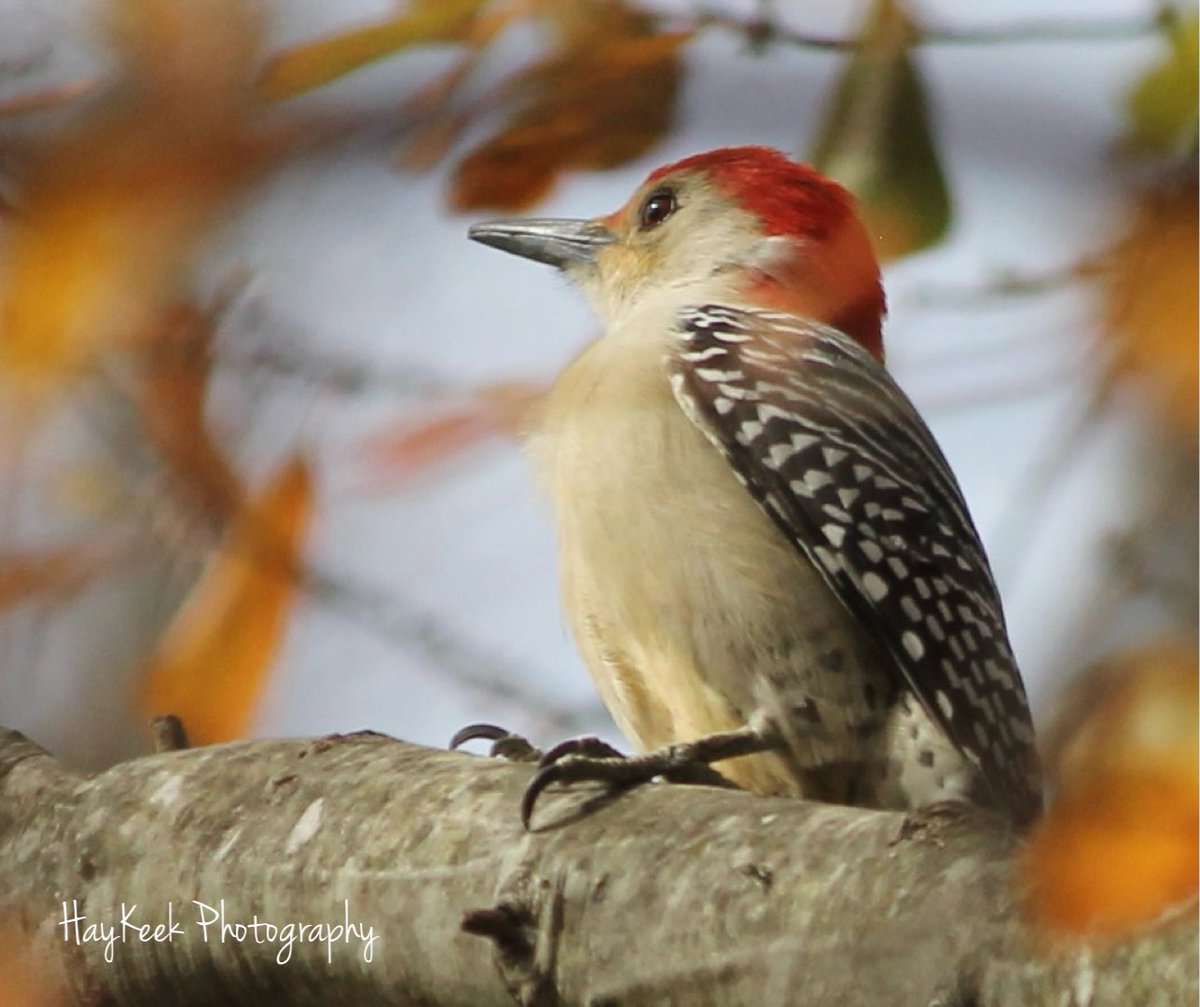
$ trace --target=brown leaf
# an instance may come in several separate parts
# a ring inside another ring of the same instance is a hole
[[[248,502],[234,524],[223,549],[215,555],[161,639],[147,666],[139,704],[148,717],[172,712],[181,718],[189,736],[199,745],[241,737],[247,731],[283,639],[296,591],[297,571],[312,508],[312,482],[306,462],[297,457],[284,467],[258,496]]]
[[[691,33],[657,33],[654,18],[626,4],[604,0],[577,0],[551,7],[559,38],[554,52],[512,78],[506,89],[518,106],[506,127],[466,156],[455,170],[449,195],[450,206],[461,211],[482,209],[521,210],[544,198],[563,170],[612,168],[643,154],[664,136],[672,123],[682,70],[678,51]]]
[[[215,334],[215,316],[187,305],[176,305],[165,311],[149,341],[138,403],[143,428],[162,459],[183,502],[189,505],[189,510],[221,528],[228,523],[243,501],[244,489],[226,455],[210,433],[205,416],[205,403],[212,367],[211,345]]]

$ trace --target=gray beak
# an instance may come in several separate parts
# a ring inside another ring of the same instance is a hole
[[[563,269],[575,264],[593,262],[599,249],[613,242],[615,236],[605,226],[595,221],[585,220],[542,218],[518,220],[484,222],[469,227],[468,235],[471,239],[507,252]]]

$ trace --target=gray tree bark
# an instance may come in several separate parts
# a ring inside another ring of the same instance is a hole
[[[614,795],[584,784],[544,795],[530,833],[521,829],[518,807],[531,767],[424,748],[369,734],[311,740],[256,741],[151,755],[87,776],[71,771],[16,732],[0,731],[0,918],[27,941],[67,1004],[269,1003],[483,1005],[793,1005],[1184,1005],[1197,1001],[1197,930],[1194,904],[1116,946],[1039,956],[1021,926],[1010,883],[1015,842],[993,820],[949,812],[913,823],[902,815],[759,797],[730,790],[652,785]]]

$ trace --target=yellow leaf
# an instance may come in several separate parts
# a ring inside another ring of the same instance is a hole
[[[41,143],[18,172],[18,207],[6,236],[6,257],[0,281],[0,377],[10,379],[12,390],[37,396],[92,364],[97,353],[137,340],[165,303],[173,300],[194,252],[234,193],[264,165],[268,147],[249,120],[256,106],[252,89],[261,29],[254,6],[246,0],[110,0],[106,10],[121,70],[118,83],[83,116]]]
[[[248,730],[269,671],[278,653],[296,592],[297,570],[313,504],[311,478],[304,460],[297,458],[285,466],[257,498],[249,501],[231,529],[226,545],[211,561],[161,639],[147,666],[139,704],[148,717],[172,712],[180,717],[190,737],[202,745],[241,737]]]
[[[1196,142],[1200,71],[1197,66],[1200,49],[1198,42],[1200,19],[1194,14],[1185,21],[1181,13],[1164,14],[1167,19],[1165,27],[1169,51],[1159,63],[1142,77],[1127,97],[1126,103],[1130,126],[1129,144],[1134,148],[1156,153],[1181,152]]]
[[[856,194],[879,255],[887,260],[936,243],[943,237],[951,218],[950,195],[938,155],[924,84],[912,56],[913,24],[898,0],[876,0],[862,29],[857,46],[841,76],[810,157],[812,164]]]
[[[271,100],[282,100],[309,91],[416,44],[461,40],[468,34],[484,0],[426,0],[397,16],[298,45],[275,56],[269,61],[259,83],[260,94]]]

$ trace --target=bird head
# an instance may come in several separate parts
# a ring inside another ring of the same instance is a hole
[[[697,303],[733,303],[784,311],[838,328],[882,358],[881,323],[885,309],[877,259],[849,192],[809,167],[767,147],[747,146],[716,149],[656,169],[619,210],[607,216],[586,220],[540,218],[475,224],[468,233],[476,241],[561,268],[585,291],[602,316],[614,321],[654,296],[675,291]]]

